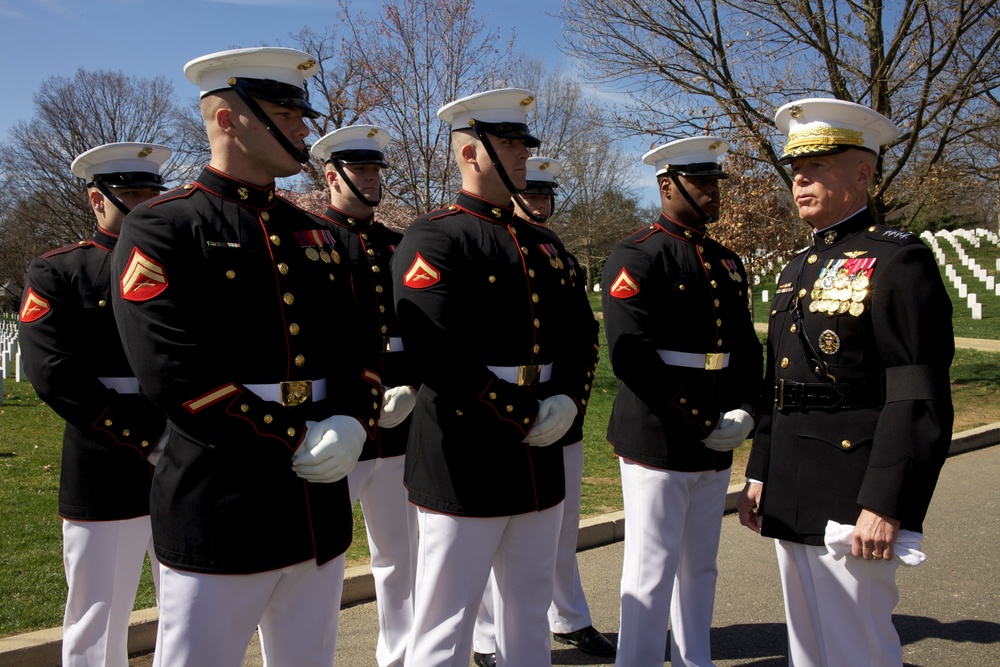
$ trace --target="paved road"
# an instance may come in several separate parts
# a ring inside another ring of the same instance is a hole
[[[1000,665],[1000,451],[998,446],[950,457],[946,464],[925,526],[927,562],[915,568],[900,568],[901,600],[894,619],[903,643],[906,665],[926,667],[983,667]],[[719,567],[720,573],[712,639],[716,666],[778,667],[786,665],[786,643],[780,586],[772,541],[761,538],[740,526],[734,514],[724,517]],[[618,581],[624,544],[618,542],[579,553],[579,561],[595,625],[615,637],[618,623]],[[377,624],[374,603],[364,603],[342,610],[337,664],[343,667],[373,667]],[[553,665],[613,665],[554,643]],[[245,667],[258,667],[262,664],[256,643],[250,644]],[[132,667],[151,665],[150,656],[133,659]]]

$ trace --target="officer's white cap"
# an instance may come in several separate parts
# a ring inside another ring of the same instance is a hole
[[[797,156],[830,154],[853,148],[863,149],[878,155],[881,146],[888,144],[898,136],[899,130],[888,118],[865,106],[843,100],[812,98],[791,102],[779,108],[775,117],[776,126],[788,138],[779,161],[786,162]]]
[[[296,49],[281,47],[255,47],[224,51],[210,54],[189,61],[184,68],[184,74],[192,82],[199,86],[202,97],[212,92],[232,87],[234,78],[277,81],[301,89],[305,88],[305,79],[314,75],[318,69],[318,63],[310,54]]]
[[[335,130],[325,135],[311,147],[311,153],[314,158],[324,161],[330,160],[332,154],[348,151],[353,152],[357,156],[369,155],[381,159],[381,153],[392,139],[384,129],[374,125],[353,125]],[[347,162],[360,162],[348,158]],[[378,162],[379,160],[371,159],[367,162]]]
[[[562,165],[560,161],[552,158],[544,157],[532,157],[527,159],[526,164],[526,181],[533,181],[554,183],[555,178],[562,170]]]
[[[535,108],[535,97],[530,91],[518,88],[506,88],[477,93],[452,102],[440,108],[437,113],[439,119],[450,124],[453,131],[472,128],[478,123],[491,124],[487,133],[500,137],[512,139],[523,139],[528,147],[537,147],[541,142],[530,134],[527,124],[527,113]]]
[[[697,176],[716,176],[724,179],[729,176],[718,166],[718,159],[729,150],[729,142],[715,136],[700,136],[675,140],[652,149],[642,156],[643,162],[656,167],[656,177],[671,171],[684,175]]]
[[[77,156],[71,164],[72,174],[90,183],[98,175],[123,174],[147,174],[158,176],[160,168],[172,154],[171,149],[163,145],[139,142],[120,142],[102,145],[91,149]],[[130,185],[134,183],[112,183],[111,185]]]

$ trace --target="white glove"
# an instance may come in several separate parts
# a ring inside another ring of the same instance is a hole
[[[147,462],[151,465],[155,467],[159,461],[165,448],[170,432],[170,423],[168,419],[164,431],[157,441],[153,449],[147,457]]]
[[[336,415],[319,422],[307,421],[305,438],[292,456],[292,470],[300,477],[310,482],[325,483],[336,482],[344,477],[354,468],[362,451],[366,436],[365,430],[356,418],[343,415]]]
[[[569,430],[578,412],[576,405],[566,394],[558,394],[539,402],[539,411],[535,423],[523,441],[532,446],[548,446],[559,440]]]
[[[380,428],[392,428],[403,422],[413,409],[416,401],[416,393],[413,387],[406,385],[385,388],[383,402],[379,422]]]
[[[722,414],[716,428],[709,436],[702,440],[706,447],[721,452],[731,451],[743,444],[754,425],[754,421],[751,415],[742,409],[735,409]]]

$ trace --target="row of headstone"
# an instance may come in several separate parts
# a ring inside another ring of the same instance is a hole
[[[14,378],[18,383],[24,379],[22,359],[18,344],[17,321],[12,318],[2,318],[0,322],[0,405],[3,405],[3,382],[5,378]]]

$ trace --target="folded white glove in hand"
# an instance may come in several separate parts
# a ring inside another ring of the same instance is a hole
[[[147,462],[151,465],[155,467],[158,463],[162,455],[169,437],[170,429],[170,423],[168,419],[164,431],[157,441],[153,449],[147,457]]]
[[[319,422],[306,421],[307,432],[303,441],[292,456],[292,470],[300,477],[310,482],[323,483],[331,483],[342,479],[354,468],[362,451],[366,436],[365,430],[356,418],[343,415],[336,415]]]
[[[559,440],[571,427],[578,412],[576,405],[567,395],[558,394],[539,402],[539,411],[535,423],[523,441],[532,446],[548,446]]]
[[[702,440],[706,447],[721,452],[728,452],[740,446],[746,439],[755,424],[751,415],[742,409],[734,409],[722,414],[716,428],[709,436]]]
[[[413,409],[416,401],[416,391],[407,384],[395,387],[386,387],[384,393],[384,398],[378,425],[382,428],[392,428],[403,422]]]
[[[828,519],[825,531],[824,541],[829,555],[838,560],[852,553],[854,525],[842,524]],[[900,560],[904,566],[916,566],[924,562],[927,557],[920,549],[923,537],[922,533],[901,529],[893,546],[894,557]]]

